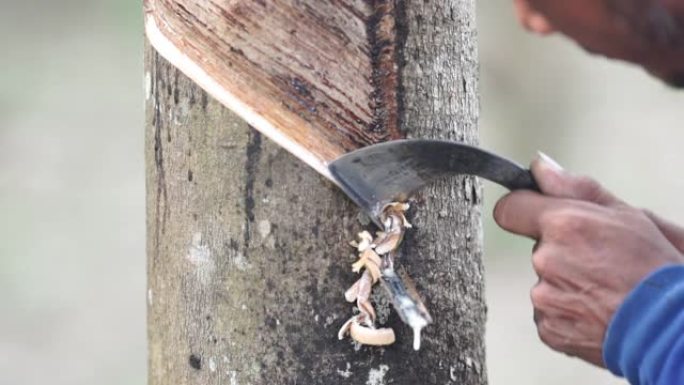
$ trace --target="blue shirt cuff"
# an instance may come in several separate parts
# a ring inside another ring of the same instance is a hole
[[[661,268],[650,274],[635,287],[615,313],[607,330],[603,345],[604,361],[608,369],[616,375],[625,377],[633,385],[669,385],[684,384],[684,265],[672,265]]]

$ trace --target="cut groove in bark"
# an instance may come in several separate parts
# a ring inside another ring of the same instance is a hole
[[[145,0],[145,26],[148,38],[158,52],[223,104],[235,112],[252,126],[331,180],[326,163],[349,151],[371,144],[402,137],[398,125],[397,95],[398,81],[395,31],[394,0],[283,1],[243,1]]]

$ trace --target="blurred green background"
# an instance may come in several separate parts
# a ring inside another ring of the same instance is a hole
[[[146,383],[144,203],[142,46],[143,41],[141,3],[132,1],[80,0],[4,2],[0,16],[0,64],[0,218],[0,384],[142,384]],[[672,91],[636,68],[590,56],[562,37],[540,38],[526,34],[516,25],[510,0],[478,1],[482,100],[481,134],[483,146],[527,163],[541,149],[570,170],[595,176],[624,199],[684,223],[684,182],[679,169],[684,163],[681,146],[684,141],[684,93]],[[486,233],[487,292],[490,310],[488,328],[489,375],[492,384],[624,384],[605,372],[548,350],[537,339],[527,292],[536,279],[528,264],[531,242],[505,234],[490,222],[492,204],[504,190],[487,184]]]

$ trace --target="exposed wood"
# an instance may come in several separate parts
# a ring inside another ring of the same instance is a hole
[[[155,15],[156,33],[148,17],[147,31],[171,46],[154,45],[166,53],[176,48],[175,63],[192,78],[219,100],[215,101],[148,46],[146,50],[146,77],[148,84],[146,139],[148,200],[148,276],[149,385],[176,384],[485,384],[483,279],[481,259],[480,184],[473,178],[461,178],[435,185],[421,196],[410,213],[415,229],[407,233],[401,260],[436,321],[425,330],[421,352],[412,351],[412,333],[390,310],[381,290],[373,299],[381,323],[395,328],[397,343],[388,347],[355,347],[349,340],[337,341],[336,332],[352,313],[343,293],[358,278],[351,270],[355,251],[346,243],[365,226],[358,222],[358,211],[340,191],[276,144],[264,139],[240,118],[220,105],[228,105],[226,94],[242,104],[235,94],[222,91],[231,84],[228,58],[216,57],[209,46],[176,29],[174,40]],[[391,47],[365,34],[366,45],[388,49],[370,54],[368,67],[346,75],[351,83],[345,93],[358,92],[349,108],[361,110],[362,100],[383,99],[364,114],[363,133],[350,137],[335,131],[314,137],[323,141],[339,135],[346,139],[315,155],[319,160],[372,141],[393,137],[392,119],[411,136],[457,139],[477,143],[478,88],[473,1],[404,1],[396,10],[389,1],[376,3],[390,8],[397,26]],[[375,25],[376,31],[391,25],[360,12],[366,2],[314,1],[221,2],[223,8],[234,10],[265,3],[274,13],[283,4],[292,4],[320,17],[319,23],[356,18]],[[304,131],[328,117],[341,126],[336,115],[287,114],[270,99],[276,113],[245,104],[240,117],[279,128],[278,122],[305,122]],[[216,1],[186,2],[186,12],[177,7],[180,2],[153,0],[169,9],[165,16],[182,15],[196,25],[205,7],[216,7]],[[223,27],[205,28],[211,39],[230,35]],[[224,71],[210,77],[211,64]],[[261,86],[248,82],[247,95]],[[261,13],[249,20],[271,20]],[[289,21],[299,27],[302,20],[292,16]],[[366,79],[357,91],[356,77]],[[393,59],[396,73],[387,68]],[[354,34],[349,25],[343,34]],[[324,71],[313,66],[310,73]]]
[[[396,89],[397,83],[393,38],[394,16],[393,1],[370,2],[359,0],[312,1],[289,0],[269,1],[245,1],[145,0],[146,30],[151,42],[160,53],[211,94],[256,128],[323,174],[328,175],[325,164],[346,152],[366,145],[402,136],[397,127]]]

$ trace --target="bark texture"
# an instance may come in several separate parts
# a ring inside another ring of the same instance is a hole
[[[401,137],[397,124],[394,25],[394,0],[304,0],[252,1],[234,0],[145,0],[146,27],[150,38],[162,54],[218,99],[259,130],[288,148],[305,161],[325,172],[325,164],[346,152],[370,144]]]
[[[401,262],[422,294],[435,322],[424,330],[424,342],[420,352],[411,351],[411,331],[389,310],[380,288],[376,288],[379,316],[397,331],[397,343],[385,349],[355,346],[349,340],[337,341],[336,332],[351,314],[351,306],[344,301],[343,293],[357,277],[350,271],[354,250],[346,244],[357,232],[369,226],[348,199],[335,186],[267,139],[211,98],[147,46],[146,51],[147,112],[146,123],[148,234],[148,282],[149,384],[485,384],[483,271],[481,262],[480,185],[474,178],[462,177],[436,184],[419,196],[410,216],[416,228],[408,233]],[[404,1],[398,11],[398,123],[408,136],[457,139],[477,143],[478,89],[473,1]]]

